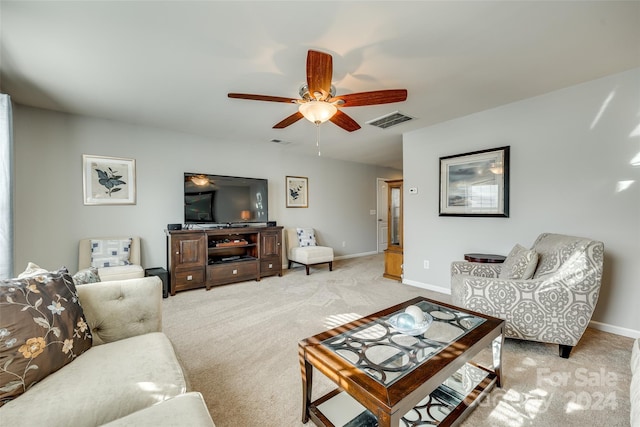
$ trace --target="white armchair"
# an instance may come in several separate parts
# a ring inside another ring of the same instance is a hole
[[[300,228],[288,228],[285,232],[285,238],[287,250],[288,264],[288,268],[291,269],[293,263],[303,264],[306,268],[306,275],[309,275],[309,269],[311,265],[329,263],[329,271],[332,271],[334,255],[332,247],[318,246],[315,236],[315,230],[308,228],[304,229]],[[299,244],[302,240],[303,244]]]
[[[80,240],[79,244],[78,259],[78,269],[81,270],[92,267],[92,255],[91,240],[122,240],[131,239],[131,243],[129,251],[129,265],[123,265],[104,267],[98,267],[98,275],[101,281],[106,281],[121,280],[144,277],[144,271],[141,265],[140,248],[141,245],[139,237],[105,237],[101,238],[88,238]]]
[[[584,238],[545,233],[538,237],[529,253],[537,255],[535,269],[529,268],[533,277],[510,278],[516,255],[512,250],[504,264],[483,264],[456,260],[451,266],[451,279],[452,301],[462,307],[506,320],[506,337],[558,344],[560,356],[566,358],[582,336],[591,318],[597,302],[601,283],[604,253],[604,243]],[[527,270],[526,262],[522,262],[520,272]]]

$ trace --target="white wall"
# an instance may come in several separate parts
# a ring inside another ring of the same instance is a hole
[[[640,168],[629,163],[640,153],[640,69],[629,71],[408,133],[404,136],[405,282],[446,292],[450,290],[450,262],[462,259],[464,253],[473,252],[507,254],[516,242],[529,247],[541,232],[551,232],[588,237],[603,241],[605,246],[604,276],[600,298],[593,319],[620,333],[640,336],[640,311],[637,306],[640,296]],[[508,145],[511,147],[510,218],[438,217],[439,183],[439,157]],[[408,187],[419,187],[418,195],[408,194]],[[619,186],[627,180],[631,185],[622,191]],[[422,268],[425,259],[430,261],[430,270]]]
[[[181,223],[183,219],[183,172],[197,172],[269,179],[269,218],[284,226],[307,226],[316,228],[322,242],[334,247],[337,257],[376,252],[376,217],[368,212],[376,207],[376,177],[394,178],[399,176],[399,171],[314,156],[296,156],[288,154],[286,145],[266,144],[262,149],[236,144],[232,145],[191,135],[97,119],[59,113],[17,105],[14,111],[15,165],[15,273],[21,272],[30,260],[50,270],[65,265],[74,273],[77,268],[77,245],[80,238],[93,236],[136,235],[142,237],[142,263],[145,268],[166,266],[165,230],[168,223]],[[137,204],[130,206],[83,206],[81,154],[101,155],[136,159],[137,179]],[[309,177],[309,209],[286,209],[284,196],[286,175]]]

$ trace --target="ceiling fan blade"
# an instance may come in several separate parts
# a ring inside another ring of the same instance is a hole
[[[330,118],[330,121],[340,127],[349,132],[352,132],[361,128],[351,117],[339,110],[338,110],[335,115]]]
[[[309,94],[315,99],[315,93],[318,92],[322,94],[321,100],[324,100],[330,96],[332,76],[332,56],[326,53],[310,50],[309,49],[307,59],[307,83]]]
[[[329,102],[334,102],[340,100],[344,101],[344,103],[338,103],[342,107],[352,107],[392,103],[405,101],[407,97],[407,89],[394,89],[392,90],[384,90],[365,92],[356,93],[337,96],[330,99]]]
[[[273,128],[277,129],[281,129],[286,127],[305,117],[299,112],[297,112],[293,114],[284,119],[280,122],[273,126]]]
[[[252,100],[273,102],[294,103],[298,100],[296,99],[264,95],[249,94],[233,93],[228,93],[228,97],[231,98]]]

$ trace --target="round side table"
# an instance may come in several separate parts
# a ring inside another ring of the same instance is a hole
[[[486,263],[503,263],[506,258],[505,256],[492,254],[470,253],[464,255],[464,259],[469,262]]]

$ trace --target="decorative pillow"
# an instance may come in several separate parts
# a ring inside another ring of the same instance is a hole
[[[76,286],[91,283],[96,283],[101,281],[98,272],[98,268],[91,267],[79,271],[72,276],[73,281]]]
[[[315,235],[314,229],[310,228],[297,228],[297,234],[300,247],[315,246],[317,245]]]
[[[52,272],[19,279],[0,280],[0,309],[2,313],[0,320],[0,406],[22,394],[34,384],[72,361],[92,346],[92,337],[77,296],[74,284],[66,269],[56,272]]]
[[[526,280],[532,278],[536,268],[538,260],[538,254],[533,250],[528,250],[517,243],[508,255],[503,264],[498,278],[506,279]]]
[[[48,270],[42,268],[35,264],[36,263],[29,262],[24,272],[20,273],[17,278],[24,278],[29,277],[35,275],[39,275],[48,273]]]
[[[121,240],[91,240],[91,249],[92,255],[91,262],[91,266],[96,268],[117,266],[130,265],[129,259],[130,257],[131,238],[127,239]]]
[[[534,278],[541,278],[555,273],[575,252],[578,246],[585,244],[585,239],[579,239],[574,237],[548,233],[542,233],[534,243],[535,250],[539,255],[539,260],[538,265],[534,274]]]

